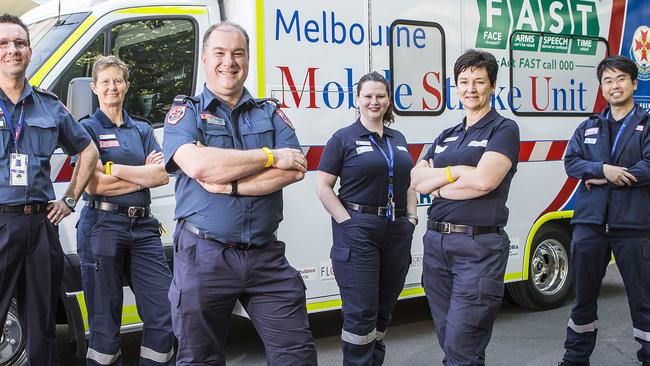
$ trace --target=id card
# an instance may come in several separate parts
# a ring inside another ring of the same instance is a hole
[[[28,155],[24,154],[12,153],[10,155],[10,186],[28,186],[28,174],[27,170],[28,166]]]

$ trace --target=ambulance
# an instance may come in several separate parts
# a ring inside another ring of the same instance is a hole
[[[460,122],[465,115],[453,81],[453,61],[467,49],[478,48],[495,54],[500,67],[492,105],[501,114],[518,122],[521,133],[520,161],[507,204],[511,213],[507,228],[512,244],[505,279],[508,295],[514,302],[529,309],[549,309],[563,304],[571,294],[570,247],[572,210],[578,181],[565,176],[562,159],[570,137],[580,121],[605,106],[595,74],[598,62],[608,55],[621,54],[632,59],[639,67],[639,85],[635,98],[643,107],[650,107],[650,11],[647,0],[340,0],[318,1],[286,0],[59,0],[51,0],[21,17],[30,29],[33,53],[27,76],[30,83],[55,92],[78,119],[97,107],[88,87],[93,60],[97,54],[116,54],[131,67],[131,86],[125,105],[129,113],[149,119],[160,142],[164,117],[176,94],[200,94],[206,77],[200,63],[202,35],[210,25],[225,19],[244,25],[250,36],[250,69],[246,86],[255,97],[276,97],[294,125],[310,168],[304,180],[284,189],[284,217],[276,236],[287,243],[287,258],[300,271],[307,287],[307,307],[310,313],[337,309],[342,306],[328,253],[332,243],[330,219],[315,195],[316,170],[326,141],[336,130],[356,120],[355,87],[359,78],[373,69],[386,75],[392,86],[396,120],[393,127],[405,134],[415,162],[426,153],[435,137],[444,129]],[[75,214],[60,224],[60,238],[66,257],[58,320],[68,326],[69,339],[79,357],[84,358],[88,321],[76,250]],[[421,279],[426,210],[433,197],[419,194],[419,222],[412,245],[412,261],[401,299],[424,295]],[[23,327],[12,305],[0,342],[0,366],[19,364],[24,358]],[[161,236],[169,259],[174,225],[174,178],[169,184],[152,190],[152,210],[168,231]],[[72,172],[69,159],[59,149],[51,159],[52,175],[57,197],[61,197]],[[122,332],[134,331],[141,328],[133,293],[125,285]]]

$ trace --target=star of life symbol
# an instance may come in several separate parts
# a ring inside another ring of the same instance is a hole
[[[637,65],[639,69],[639,73],[638,78],[641,80],[650,80],[650,27],[643,25],[636,29],[635,31],[630,49],[630,57]]]

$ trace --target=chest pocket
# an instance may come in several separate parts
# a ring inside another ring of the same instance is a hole
[[[9,129],[6,125],[2,127],[0,127],[0,158],[4,158],[7,154],[10,148],[11,140],[11,133]]]
[[[264,147],[274,148],[274,128],[272,122],[267,118],[256,120],[257,121],[251,121],[249,126],[248,124],[241,125],[242,131],[241,130],[244,146],[247,149],[252,149]]]
[[[23,139],[27,138],[27,141],[23,140],[26,145],[36,156],[48,157],[52,155],[57,145],[58,137],[58,132],[57,125],[54,119],[50,118],[32,118],[24,120],[29,130],[23,131],[27,134]]]
[[[233,148],[233,138],[225,125],[209,124],[204,122],[204,131],[205,145],[207,146],[221,148]]]

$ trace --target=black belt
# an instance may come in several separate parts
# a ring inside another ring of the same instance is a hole
[[[35,203],[37,204],[17,205],[0,205],[0,213],[7,213],[16,214],[18,213],[26,215],[33,214],[45,211],[47,207],[47,203]]]
[[[91,200],[93,201],[87,201],[86,206],[100,210],[114,213],[127,216],[131,218],[143,218],[148,217],[152,214],[149,206],[144,207],[140,206],[121,206],[117,204],[113,203]]]
[[[376,207],[372,206],[362,205],[341,200],[342,204],[345,208],[351,209],[351,210],[363,213],[367,213],[385,217],[386,215],[386,207]],[[395,217],[407,217],[407,209],[395,209]]]
[[[499,233],[503,232],[503,228],[494,226],[473,226],[453,224],[444,222],[428,221],[427,226],[428,229],[442,233],[459,233],[476,235],[492,233]]]
[[[245,250],[253,249],[257,248],[252,243],[248,243],[232,242],[225,243],[219,240],[215,237],[209,234],[203,232],[197,227],[193,225],[186,221],[182,221],[181,228],[186,230],[196,236],[200,239],[213,241],[218,243],[222,245],[228,249]]]

